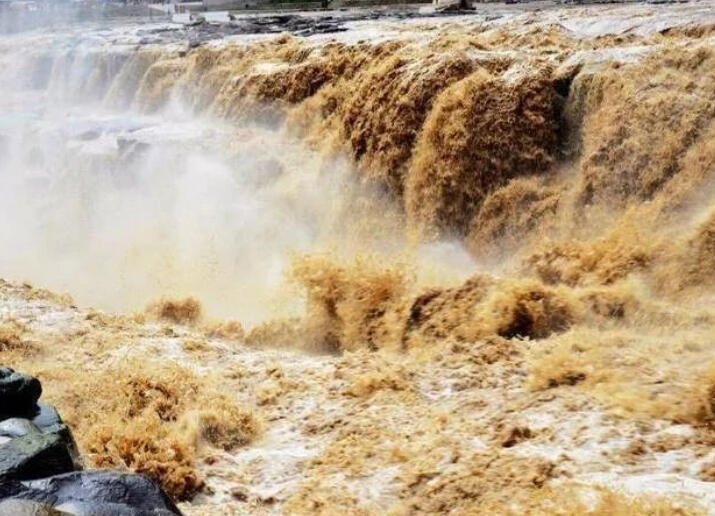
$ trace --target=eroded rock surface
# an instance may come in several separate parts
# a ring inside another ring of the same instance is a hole
[[[0,400],[2,400],[2,404],[0,404],[0,413],[12,414],[24,411],[29,407],[34,406],[42,393],[41,384],[36,378],[16,372],[12,368],[2,367],[0,370]]]
[[[52,406],[38,402],[42,389],[39,379],[15,371],[7,367],[0,367],[0,473],[0,516],[49,516],[67,514],[101,516],[132,516],[181,514],[170,499],[149,477],[122,472],[102,471],[82,471],[82,463],[72,433]]]
[[[30,501],[52,507],[62,513],[97,516],[122,515],[132,516],[149,515],[165,516],[180,514],[175,505],[152,480],[142,475],[110,471],[80,471],[27,482],[13,482],[0,489],[0,495],[16,500]]]

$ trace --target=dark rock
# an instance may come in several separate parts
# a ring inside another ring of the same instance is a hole
[[[43,433],[38,430],[35,432],[31,431],[20,437],[15,438],[0,445],[0,483],[12,480],[31,480],[76,470],[76,460],[74,443],[69,432]]]
[[[51,405],[41,402],[28,407],[25,410],[17,411],[13,414],[0,412],[0,421],[12,418],[21,418],[29,420],[44,432],[54,431],[58,425],[64,424],[56,410]]]
[[[39,402],[31,410],[21,412],[19,417],[0,416],[0,478],[30,479],[78,470],[83,467],[74,439],[69,429],[62,421],[56,410],[50,405]],[[44,462],[50,460],[47,471],[42,470]]]
[[[31,413],[28,415],[28,419],[42,431],[45,432],[56,430],[57,426],[64,424],[58,413],[51,405],[39,401]]]
[[[39,428],[29,420],[21,418],[11,418],[0,422],[0,436],[4,437],[13,438],[22,437],[28,434],[40,432]]]
[[[60,511],[47,504],[40,503],[28,500],[21,500],[11,499],[0,502],[0,516],[64,516],[68,514]]]
[[[149,477],[109,471],[83,472],[75,442],[69,429],[52,406],[37,402],[41,393],[41,385],[37,379],[2,366],[0,370],[0,516],[58,516],[68,514],[94,516],[170,516],[181,514],[168,496]]]
[[[39,380],[31,376],[15,372],[12,368],[0,367],[0,413],[11,415],[26,411],[34,406],[42,393],[42,389]]]
[[[138,510],[125,504],[107,503],[98,504],[89,502],[71,502],[60,505],[56,508],[63,511],[62,514],[68,513],[77,516],[150,516],[173,516],[176,514],[166,509],[155,509],[151,511],[146,511]]]
[[[181,515],[180,511],[165,493],[149,478],[141,475],[108,471],[85,471],[64,474],[38,480],[20,482],[16,481],[0,483],[0,498],[30,500],[51,505],[57,509],[74,514],[98,516],[110,515],[115,516],[129,515],[134,516],[160,516]]]

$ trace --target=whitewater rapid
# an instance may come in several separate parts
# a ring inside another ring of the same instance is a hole
[[[286,287],[286,267],[297,254],[313,251],[356,253],[366,240],[351,241],[350,225],[359,225],[352,203],[362,195],[375,197],[357,185],[353,167],[342,157],[326,157],[300,143],[276,125],[253,119],[234,124],[205,112],[198,113],[176,90],[163,108],[146,111],[136,100],[136,91],[149,87],[144,72],[157,57],[177,55],[176,44],[137,46],[143,27],[119,27],[110,31],[18,36],[2,39],[2,61],[9,73],[0,80],[0,144],[5,157],[0,164],[0,202],[9,215],[0,221],[0,239],[12,243],[13,252],[0,254],[0,275],[71,294],[79,304],[117,311],[133,311],[160,297],[196,296],[214,317],[236,317],[249,326],[272,316],[298,314],[303,307],[301,297]],[[422,248],[428,268],[447,263],[458,279],[474,264],[458,244],[444,243]],[[400,234],[374,238],[376,252],[404,247]],[[385,200],[385,220],[398,216]]]

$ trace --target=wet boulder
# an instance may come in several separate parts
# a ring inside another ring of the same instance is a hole
[[[45,433],[41,432],[38,427],[26,420],[20,419],[12,419],[4,421],[3,437],[11,437],[0,445],[0,483],[10,480],[31,480],[76,470],[76,458],[74,454],[74,444],[68,431]]]
[[[169,516],[182,514],[169,497],[149,478],[142,475],[110,471],[83,471],[69,473],[32,481],[0,483],[0,498],[29,501],[45,504],[59,511],[77,515],[108,516]]]
[[[7,438],[4,440],[9,440],[17,437],[21,437],[33,432],[38,432],[39,428],[30,421],[22,418],[10,418],[0,422],[0,437]]]
[[[83,471],[77,448],[69,428],[52,406],[38,402],[42,389],[39,381],[30,376],[17,373],[10,368],[0,367],[0,516],[60,516],[65,514],[95,516],[169,516],[181,514],[168,496],[149,477],[121,472],[103,471]]]
[[[29,480],[74,471],[82,467],[76,445],[69,429],[62,421],[58,413],[49,405],[37,402],[42,390],[40,382],[36,378],[16,372],[10,368],[0,367],[0,483],[12,480]]]
[[[63,422],[58,413],[50,404],[39,402],[29,411],[23,415],[44,432],[56,430],[58,426],[63,425]]]
[[[0,414],[5,414],[12,415],[24,412],[35,406],[42,392],[41,384],[38,379],[31,376],[16,372],[12,369],[7,367],[0,367]]]
[[[7,499],[9,500],[0,501],[0,516],[63,516],[68,514],[68,513],[60,511],[47,504],[26,500]]]

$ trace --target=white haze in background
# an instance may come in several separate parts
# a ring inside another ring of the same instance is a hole
[[[359,193],[349,166],[340,162],[328,162],[277,132],[264,128],[231,126],[210,118],[191,115],[177,100],[161,113],[151,116],[107,108],[105,96],[127,56],[102,61],[108,73],[97,73],[96,55],[109,50],[102,41],[73,45],[74,51],[34,48],[20,37],[0,42],[3,53],[0,64],[13,71],[0,79],[0,201],[0,278],[25,281],[72,295],[78,303],[116,311],[132,311],[161,296],[196,296],[212,316],[234,317],[249,325],[273,316],[289,314],[301,309],[299,297],[285,287],[285,271],[295,253],[337,250],[344,254],[370,250],[350,247],[351,202]],[[441,274],[457,278],[470,273],[475,266],[458,244],[443,243],[419,248],[420,266],[427,276]],[[376,250],[402,247],[400,235],[394,235],[394,243],[376,242]]]

